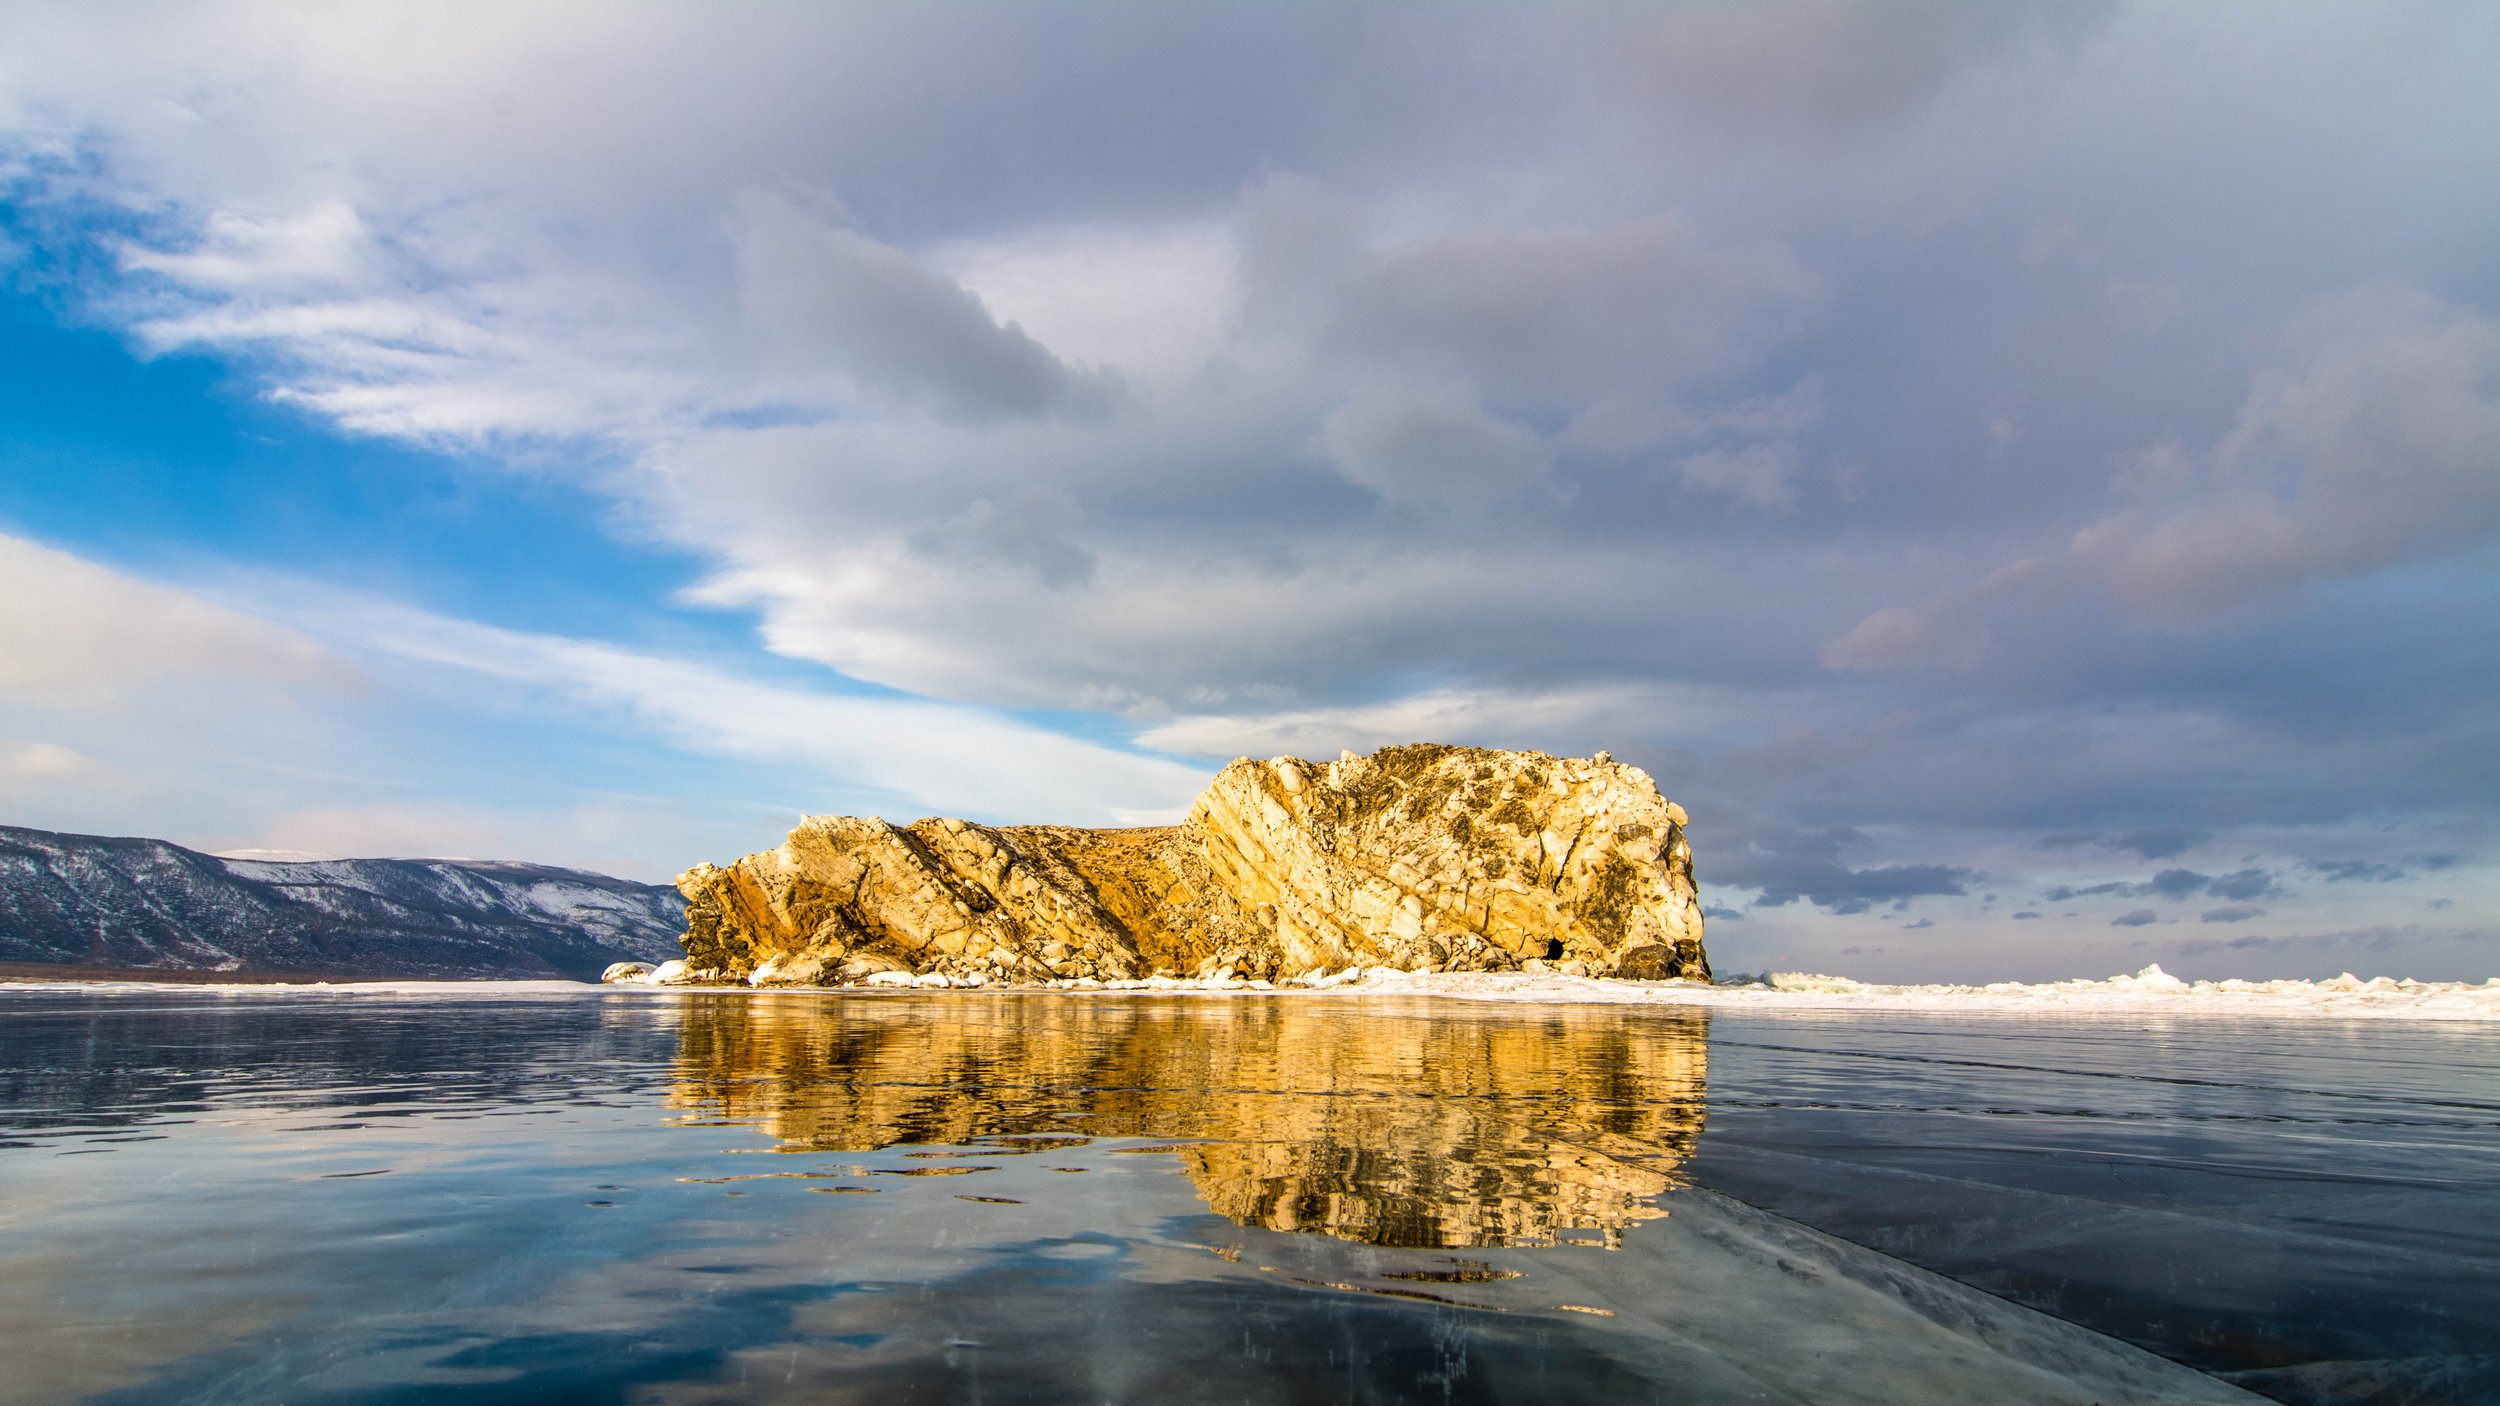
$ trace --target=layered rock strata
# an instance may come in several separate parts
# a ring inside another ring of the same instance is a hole
[[[1683,809],[1663,799],[1647,773],[1609,758],[1559,759],[1539,753],[1418,745],[1320,763],[1292,757],[1235,761],[1216,777],[1180,826],[1103,830],[826,816],[805,818],[781,847],[679,877],[688,905],[685,967],[699,978],[812,985],[909,971],[971,983],[1227,975],[1271,981],[1373,965],[1421,971],[1546,969],[1647,979],[1709,977]]]

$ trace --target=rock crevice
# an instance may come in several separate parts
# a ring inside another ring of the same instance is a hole
[[[1417,970],[1559,969],[1632,978],[1708,977],[1684,810],[1664,799],[1647,773],[1607,758],[1563,759],[1542,754],[1415,744],[1319,764],[1298,757],[1235,761],[1216,777],[1180,826],[1100,830],[926,819],[902,827],[874,817],[809,816],[781,846],[723,866],[699,865],[678,879],[689,904],[685,966],[717,980],[801,984],[861,980],[881,972],[935,973],[971,982],[1231,975],[1268,981],[1372,965]]]

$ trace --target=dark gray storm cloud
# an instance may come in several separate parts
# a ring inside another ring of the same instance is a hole
[[[2182,867],[2160,871],[2140,882],[2110,881],[2082,886],[2057,885],[2042,890],[2041,899],[2053,903],[2064,903],[2080,897],[2118,896],[2143,898],[2148,897],[2178,901],[2206,894],[2219,898],[2242,900],[2264,897],[2279,891],[2276,876],[2268,871],[2250,868],[2212,876]]]
[[[1890,864],[1852,868],[1840,860],[1846,849],[1864,836],[1844,828],[1808,831],[1773,820],[1729,814],[1720,825],[1720,842],[1702,870],[1705,886],[1755,890],[1755,907],[1779,908],[1804,900],[1840,916],[1867,913],[1879,904],[1898,904],[1920,898],[1965,896],[1979,876],[1968,867],[1939,864]]]
[[[2408,871],[2396,865],[2366,860],[2347,859],[2343,860],[2309,860],[2302,867],[2329,882],[2369,882],[2390,883],[2406,878]]]
[[[2148,900],[2222,924],[2328,905],[2335,932],[2404,925],[2353,905],[2455,900],[2462,932],[2493,924],[2500,774],[2500,457],[2500,12],[2486,6],[1802,3],[1539,7],[658,8],[608,13],[587,50],[569,11],[467,10],[457,53],[415,41],[441,22],[387,6],[238,23],[214,6],[162,10],[147,24],[73,7],[22,10],[0,69],[0,175],[32,223],[100,201],[152,212],[156,234],[102,240],[86,308],[144,343],[229,356],[278,395],[359,432],[433,444],[570,446],[623,521],[703,563],[687,597],[752,616],[764,647],[890,689],[1044,716],[1197,760],[1433,737],[1637,759],[1693,812],[1705,886],[1749,931],[1913,907],[1949,943],[1979,884],[2072,910],[2090,930],[2155,922]],[[2023,930],[2051,952],[2062,916]]]
[[[742,208],[736,248],[739,304],[746,324],[761,344],[757,356],[777,380],[817,364],[880,396],[927,408],[943,420],[980,422],[1104,408],[1116,388],[1117,379],[1073,370],[1013,322],[1001,326],[977,296],[896,249],[778,201],[755,199]]]

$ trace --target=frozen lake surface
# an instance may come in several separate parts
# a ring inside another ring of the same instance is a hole
[[[539,1401],[2485,1402],[2500,1399],[2500,1031],[2488,1022],[2098,1013],[1462,1001],[1382,991],[1269,995],[708,992],[510,985],[459,988],[0,990],[0,1401]]]

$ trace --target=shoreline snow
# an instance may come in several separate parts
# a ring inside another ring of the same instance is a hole
[[[53,978],[17,980],[0,977],[0,993],[184,994],[244,997],[263,995],[389,995],[499,998],[568,996],[604,989],[593,983],[561,979],[430,980],[385,978],[370,980],[182,982],[178,981]]]
[[[1166,978],[1129,982],[1072,982],[986,989],[1114,998],[1129,995],[1295,996],[1320,993],[1428,997],[1472,1002],[1541,1005],[1661,1005],[1778,1013],[1906,1012],[1953,1015],[2158,1015],[2186,1017],[2312,1017],[2430,1021],[2500,1021],[2500,978],[2478,983],[2359,978],[2189,981],[2172,976],[2156,965],[2130,975],[2043,983],[1892,985],[1801,972],[1734,977],[1715,985],[1583,978],[1557,973],[1431,973],[1361,968],[1295,984]],[[559,980],[266,983],[172,986],[159,982],[54,980],[0,983],[0,992],[162,993],[174,989],[241,998],[257,995],[408,996],[490,999],[575,996],[591,991],[645,990],[870,996],[934,988],[934,982],[907,980],[854,989],[652,984],[636,980],[598,985]]]
[[[1730,978],[1716,985],[1678,982],[1632,983],[1541,974],[1453,975],[1422,973],[1372,973],[1351,990],[1538,1004],[1665,1004],[1761,1012],[1911,1012],[1959,1015],[2118,1015],[2312,1017],[2438,1021],[2500,1021],[2500,977],[2481,983],[2417,981],[2382,977],[2364,981],[2348,973],[2322,982],[2304,979],[2185,981],[2153,965],[2131,975],[2041,983],[1891,985],[1803,972]]]

